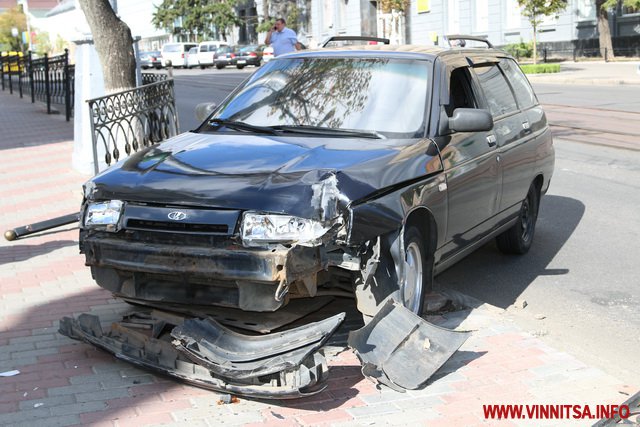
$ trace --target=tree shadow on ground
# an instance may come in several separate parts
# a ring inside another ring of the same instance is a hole
[[[75,241],[71,240],[56,240],[38,244],[12,244],[9,246],[0,246],[0,265],[15,262],[25,261],[33,257],[39,256],[64,247],[73,246],[79,244]]]

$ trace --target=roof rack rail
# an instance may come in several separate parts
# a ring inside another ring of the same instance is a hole
[[[366,42],[373,42],[382,43],[388,45],[390,44],[390,40],[386,38],[382,38],[365,36],[333,36],[329,37],[321,43],[321,47],[326,47],[329,43],[333,42],[348,41],[346,42],[352,41],[359,42],[357,41]]]
[[[468,35],[463,35],[454,34],[450,35],[443,36],[449,45],[449,47],[453,47],[451,44],[451,40],[462,40],[461,47],[464,47],[465,45],[464,41],[468,40],[481,42],[487,44],[487,48],[494,48],[491,42],[485,37]]]

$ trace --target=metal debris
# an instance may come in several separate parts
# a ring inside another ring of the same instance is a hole
[[[60,333],[71,338],[83,340],[103,349],[121,359],[142,367],[152,369],[199,387],[221,392],[252,397],[279,399],[299,398],[317,393],[324,390],[328,372],[326,361],[319,349],[344,319],[345,314],[341,313],[328,319],[280,333],[263,336],[246,336],[233,332],[212,320],[186,319],[179,325],[172,324],[170,320],[175,319],[178,324],[181,318],[172,314],[161,316],[155,314],[135,313],[112,325],[110,330],[103,332],[99,317],[83,313],[76,319],[65,317],[60,321]],[[200,332],[196,338],[183,332],[196,330]],[[196,359],[207,365],[193,363],[191,359]],[[172,344],[172,335],[176,338]]]
[[[466,332],[457,332],[438,327],[427,322],[400,304],[390,299],[369,323],[359,330],[350,332],[348,342],[349,346],[355,350],[363,365],[362,373],[375,382],[383,384],[395,390],[401,391],[420,388],[449,358],[464,342],[471,335]]]

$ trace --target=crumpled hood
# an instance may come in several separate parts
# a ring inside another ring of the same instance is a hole
[[[211,134],[185,133],[156,146],[138,152],[85,183],[85,195],[92,200],[118,199],[142,202],[189,206],[198,206],[286,213],[306,218],[327,219],[334,218],[342,206],[385,188],[441,169],[441,163],[429,140],[394,140],[263,136],[236,134]]]

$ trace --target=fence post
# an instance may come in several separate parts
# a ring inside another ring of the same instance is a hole
[[[31,95],[31,99],[32,103],[35,103],[35,88],[33,72],[32,57],[32,51],[28,51],[28,66],[29,78]]]
[[[4,57],[0,55],[0,77],[2,89],[3,91],[5,90],[4,73],[4,65],[5,67]]]
[[[547,48],[544,48],[543,51],[544,58],[543,61],[545,63],[547,63],[547,58],[548,52]]]
[[[7,56],[8,60],[8,68],[9,82],[9,86],[10,94],[13,94],[12,75],[12,67],[11,56]]]
[[[47,109],[47,113],[51,115],[51,96],[50,83],[49,68],[49,64],[48,53],[44,53],[45,65],[45,89]]]
[[[24,56],[20,57],[18,54],[17,58],[18,80],[19,95],[22,100],[23,97],[22,83],[23,79],[24,59]]]
[[[65,101],[65,105],[66,121],[70,121],[71,112],[70,89],[69,61],[68,59],[69,53],[68,49],[65,47],[64,72],[64,85]]]

